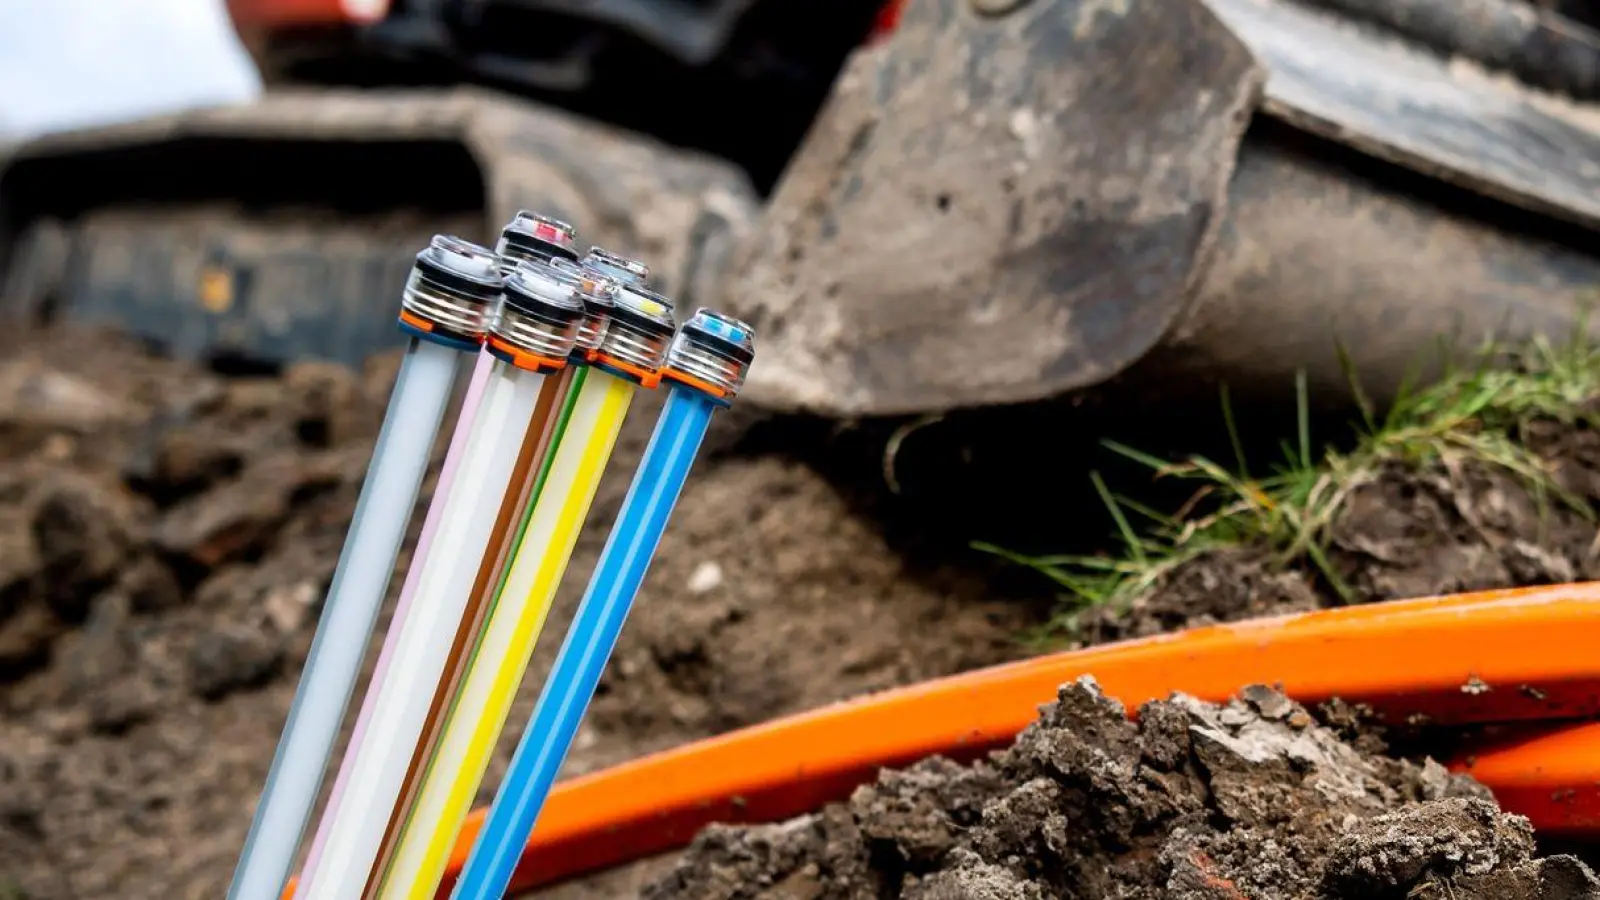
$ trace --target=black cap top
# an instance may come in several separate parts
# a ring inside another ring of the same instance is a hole
[[[428,246],[417,255],[415,267],[418,274],[439,286],[486,302],[498,300],[504,283],[495,254],[486,248],[456,236],[440,234],[434,237]]]
[[[645,263],[595,246],[591,248],[586,256],[582,259],[582,263],[609,277],[625,283],[641,284],[647,280],[650,274],[650,269]]]
[[[581,280],[545,263],[530,261],[519,263],[505,280],[505,304],[520,313],[560,324],[567,324],[579,320],[584,314],[584,304],[578,293]]]
[[[503,228],[495,251],[502,256],[518,260],[559,258],[573,260],[578,258],[575,229],[566,222],[523,209]]]
[[[614,305],[611,311],[613,321],[623,323],[647,334],[663,338],[670,338],[677,326],[674,319],[672,301],[664,296],[636,284],[618,285],[614,295]]]
[[[741,321],[702,306],[683,325],[680,331],[680,340],[694,343],[712,352],[748,366],[754,360],[755,350],[753,329]]]

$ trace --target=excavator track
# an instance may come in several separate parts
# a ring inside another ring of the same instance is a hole
[[[435,91],[282,91],[248,106],[206,109],[110,127],[52,135],[24,144],[0,165],[0,316],[53,317],[126,330],[178,357],[236,359],[267,366],[310,357],[358,363],[374,352],[398,345],[391,312],[417,248],[439,231],[488,241],[518,209],[532,208],[593,225],[583,239],[660,262],[658,286],[688,306],[709,292],[708,280],[753,219],[757,204],[742,173],[723,163],[509,98],[470,89]]]

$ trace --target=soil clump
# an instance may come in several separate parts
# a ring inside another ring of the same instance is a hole
[[[1087,677],[1067,686],[1011,747],[966,767],[934,757],[860,787],[847,802],[777,825],[705,829],[672,870],[643,889],[645,900],[984,900],[1004,898],[1172,898],[1176,900],[1416,900],[1573,900],[1600,896],[1600,880],[1573,856],[1537,857],[1528,821],[1500,812],[1481,785],[1429,761],[1420,764],[1387,757],[1374,734],[1343,735],[1273,690],[1255,687],[1223,707],[1179,695],[1142,706],[1134,722]]]

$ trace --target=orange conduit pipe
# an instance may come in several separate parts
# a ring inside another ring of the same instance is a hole
[[[1600,657],[1593,637],[1600,632],[1600,582],[1390,602],[1221,625],[1029,659],[900,688],[736,731],[563,782],[554,790],[518,867],[512,889],[523,890],[681,847],[709,822],[770,822],[816,809],[876,777],[877,771],[936,754],[965,760],[1010,742],[1064,683],[1092,674],[1106,693],[1131,708],[1179,690],[1208,701],[1224,701],[1248,684],[1270,684],[1308,705],[1336,697],[1368,704],[1383,715],[1446,725],[1579,718],[1600,714]],[[1524,774],[1534,751],[1513,742],[1478,753],[1470,770],[1513,809],[1548,782]],[[471,815],[458,839],[440,896],[447,894],[483,822],[482,810]],[[1560,826],[1567,806],[1541,810],[1535,825]],[[1563,753],[1576,752],[1558,736],[1545,739]],[[1568,776],[1577,758],[1548,770]]]
[[[1450,770],[1469,774],[1488,786],[1503,808],[1526,816],[1543,837],[1600,839],[1600,722],[1517,729],[1508,735],[1475,743],[1448,763]]]

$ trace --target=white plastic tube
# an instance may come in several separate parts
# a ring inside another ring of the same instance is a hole
[[[354,900],[360,898],[374,865],[450,651],[502,497],[507,490],[524,435],[533,414],[543,377],[497,362],[488,382],[429,554],[423,565],[412,609],[403,626],[383,684],[372,687],[379,691],[359,754],[315,869],[305,872],[304,900]]]
[[[414,598],[423,560],[429,556],[440,513],[444,510],[454,482],[454,478],[480,408],[484,391],[496,360],[488,353],[478,352],[475,362],[428,510],[390,623],[389,630],[370,678],[368,688],[319,824],[312,841],[304,865],[306,870],[315,869],[327,840],[328,829],[342,801],[343,793],[362,744],[377,692],[372,686],[381,684],[386,678],[389,664]],[[293,900],[303,900],[304,882],[298,883]]]
[[[278,900],[288,879],[299,844],[312,811],[373,630],[463,355],[460,351],[413,338],[405,354],[301,679],[228,893],[229,900]]]

